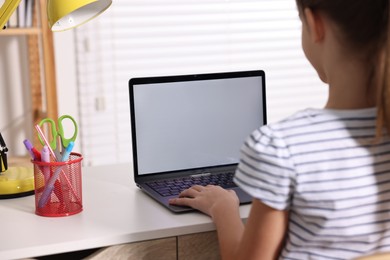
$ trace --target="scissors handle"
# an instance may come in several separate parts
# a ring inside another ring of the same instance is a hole
[[[39,125],[41,128],[43,124],[48,123],[50,126],[51,138],[47,138],[50,140],[49,144],[50,146],[53,150],[56,149],[57,140],[57,135],[58,135],[56,127],[54,120],[53,120],[49,118],[45,118],[40,121]],[[45,145],[45,143],[40,136],[39,134],[38,136],[39,140],[42,145]]]
[[[68,147],[70,142],[75,142],[78,132],[78,127],[76,122],[72,116],[68,115],[64,115],[58,118],[58,135],[60,135],[61,136],[62,144],[64,147]],[[65,136],[62,121],[65,119],[70,119],[72,122],[74,126],[74,132],[72,136],[73,137],[67,138]]]

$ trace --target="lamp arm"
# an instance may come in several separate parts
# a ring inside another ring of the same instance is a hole
[[[5,0],[5,1],[1,7],[0,8],[0,28],[5,29],[5,25],[9,19],[10,17],[14,12],[19,4],[21,0]]]

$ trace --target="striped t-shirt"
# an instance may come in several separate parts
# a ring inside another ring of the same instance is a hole
[[[349,259],[380,251],[390,251],[390,138],[385,138],[379,142],[375,142],[376,109],[372,109],[348,110],[308,109],[297,113],[281,122],[264,126],[253,132],[241,149],[241,159],[235,177],[236,183],[251,195],[270,207],[281,210],[290,210],[286,244],[279,259]]]

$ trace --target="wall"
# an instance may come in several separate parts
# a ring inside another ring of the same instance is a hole
[[[56,70],[57,88],[58,108],[59,116],[66,114],[72,115],[76,121],[79,121],[78,114],[79,116],[78,107],[79,102],[77,92],[76,67],[76,62],[74,40],[74,33],[73,29],[68,31],[54,33],[54,44],[55,50]],[[74,151],[81,152],[78,139],[75,146]]]

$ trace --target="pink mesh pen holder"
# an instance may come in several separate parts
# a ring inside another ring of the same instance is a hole
[[[73,215],[81,212],[83,208],[82,199],[82,184],[81,167],[82,155],[77,153],[70,153],[69,160],[62,162],[50,162],[32,161],[34,168],[35,198],[35,211],[37,215],[49,217],[57,217]]]

